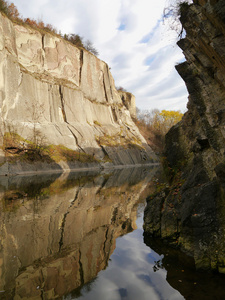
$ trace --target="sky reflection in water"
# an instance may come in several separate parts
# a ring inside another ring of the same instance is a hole
[[[134,231],[118,238],[116,242],[116,248],[111,257],[107,269],[100,272],[95,280],[89,285],[85,285],[81,291],[81,296],[77,299],[82,300],[82,299],[115,300],[136,300],[138,299],[143,300],[180,299],[184,299],[182,295],[170,286],[166,280],[166,270],[159,268],[155,273],[153,268],[158,260],[160,260],[164,257],[158,254],[144,244],[143,239],[143,232],[142,228],[143,220],[143,213],[141,213],[137,219],[137,229]],[[63,299],[74,299],[77,297],[71,295]]]

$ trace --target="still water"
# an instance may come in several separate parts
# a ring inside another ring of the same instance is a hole
[[[159,241],[147,238],[143,239],[143,214],[146,194],[156,169],[152,167],[109,171],[104,173],[86,172],[57,175],[57,174],[23,177],[22,176],[0,178],[0,219],[0,299],[57,299],[128,300],[201,299],[225,299],[225,278],[221,276],[196,272],[193,260],[178,251],[169,248]]]

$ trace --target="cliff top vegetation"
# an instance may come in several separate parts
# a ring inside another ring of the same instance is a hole
[[[38,30],[44,31],[45,32],[49,32],[62,38],[66,40],[74,45],[79,48],[83,48],[95,55],[98,57],[99,53],[90,40],[86,40],[78,34],[71,33],[69,34],[63,34],[56,29],[55,27],[48,23],[46,24],[41,20],[36,21],[38,20],[27,18],[23,18],[20,14],[17,8],[14,4],[4,0],[0,0],[0,11],[5,15],[12,21],[19,24],[29,26]]]

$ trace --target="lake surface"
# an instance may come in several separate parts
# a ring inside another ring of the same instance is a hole
[[[156,171],[155,167],[108,171],[104,173],[88,172],[31,176],[1,177],[0,182],[0,219],[0,299],[90,299],[103,300],[188,299],[225,299],[225,276],[196,272],[193,260],[180,252],[169,248],[158,240],[144,238],[142,229],[145,200],[152,178]]]

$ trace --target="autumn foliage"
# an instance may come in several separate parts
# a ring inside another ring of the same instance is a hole
[[[180,111],[174,111],[162,110],[162,111],[155,109],[150,111],[146,110],[147,111],[141,111],[137,108],[137,118],[135,122],[142,134],[144,136],[148,143],[155,152],[159,154],[162,153],[164,146],[164,142],[165,136],[169,129],[180,121],[183,115]]]
[[[20,17],[20,15],[16,7],[12,2],[8,7],[8,12],[11,18],[16,19]]]
[[[183,115],[180,111],[175,111],[161,110],[163,111],[154,110],[154,111],[151,118],[149,118],[148,123],[154,130],[160,134],[164,135],[168,132],[170,128],[180,121]]]

